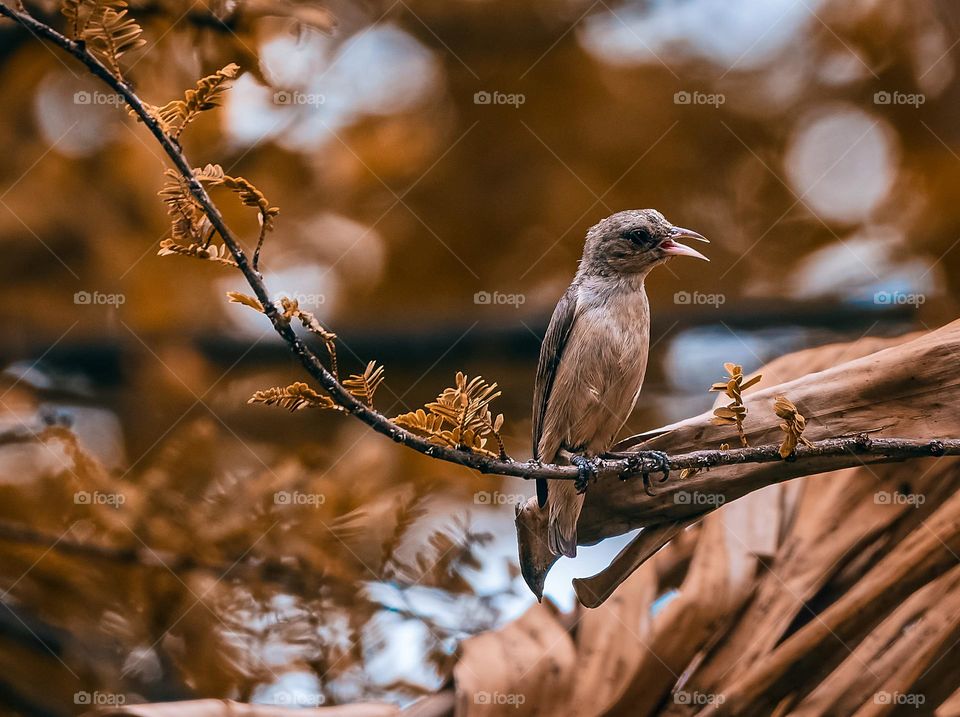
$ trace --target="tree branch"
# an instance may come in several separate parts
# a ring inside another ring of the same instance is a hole
[[[165,133],[157,120],[150,113],[128,82],[115,76],[80,43],[72,40],[26,13],[16,11],[0,2],[0,14],[16,21],[37,37],[53,43],[83,63],[91,73],[123,97],[131,109],[152,133],[177,170],[187,182],[190,193],[198,202],[227,247],[274,328],[310,374],[339,406],[378,432],[423,454],[490,473],[518,475],[512,461],[493,460],[470,452],[436,445],[399,427],[377,411],[371,409],[348,392],[325,367],[317,356],[297,335],[270,298],[261,276],[252,267],[235,235],[226,224],[221,213],[199,181],[178,143]],[[576,469],[567,469],[569,479],[576,477]]]
[[[327,369],[314,351],[299,337],[271,299],[259,272],[253,268],[239,242],[196,175],[177,141],[166,134],[128,82],[115,76],[80,43],[72,40],[23,11],[12,8],[0,2],[0,14],[14,20],[36,37],[51,42],[83,63],[91,73],[123,97],[131,109],[155,137],[224,242],[275,330],[286,343],[308,373],[329,395],[336,404],[377,432],[419,453],[485,473],[531,479],[575,480],[579,472],[577,467],[496,459],[466,450],[439,446],[400,427],[353,396]],[[930,456],[960,455],[960,440],[871,439],[860,437],[829,439],[798,447],[788,460],[795,460],[850,455],[870,455],[883,462]],[[669,469],[673,471],[752,463],[782,462],[777,444],[749,448],[696,451],[669,457]],[[654,471],[653,462],[640,455],[600,461],[596,470],[597,478],[616,476],[624,479]]]

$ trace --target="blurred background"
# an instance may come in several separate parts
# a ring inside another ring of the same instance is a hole
[[[654,320],[651,361],[641,400],[622,435],[649,430],[708,409],[725,360],[751,370],[783,352],[830,342],[936,327],[957,316],[960,230],[959,7],[944,0],[635,0],[443,0],[311,3],[130,0],[148,44],[125,58],[125,73],[145,100],[160,105],[231,61],[243,68],[221,109],[201,116],[182,139],[189,160],[251,179],[281,211],[262,258],[266,283],[276,295],[294,296],[338,335],[341,367],[354,372],[374,358],[387,367],[376,406],[390,416],[422,406],[463,372],[499,383],[507,452],[529,458],[530,406],[538,347],[552,308],[574,273],[586,229],[615,210],[650,207],[710,238],[710,265],[680,259],[657,271],[648,282]],[[402,702],[444,684],[458,640],[516,616],[532,601],[517,573],[513,513],[533,486],[479,475],[405,452],[345,417],[246,405],[252,391],[305,378],[262,316],[224,298],[245,285],[237,272],[212,263],[155,255],[170,226],[159,198],[165,163],[150,135],[74,61],[6,21],[0,24],[0,331],[2,443],[0,447],[0,704],[24,714],[73,714],[96,704],[212,695],[301,706],[383,698]],[[624,544],[614,539],[557,565],[545,592],[564,609],[573,606],[570,577],[594,573]],[[230,225],[254,244],[256,217],[228,194],[215,195]],[[62,28],[56,2],[27,2],[35,16]]]

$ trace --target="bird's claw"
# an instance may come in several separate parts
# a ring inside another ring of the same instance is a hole
[[[629,469],[621,478],[625,480],[636,471],[640,471],[645,492],[650,496],[655,495],[651,485],[650,473],[662,472],[664,476],[656,482],[663,483],[669,479],[669,456],[663,451],[652,450],[634,452],[626,454],[611,454],[607,457],[626,459]]]
[[[596,479],[597,473],[597,460],[588,458],[584,456],[576,454],[570,457],[570,462],[578,468],[579,473],[574,483],[577,494],[584,494],[591,479]]]
[[[644,451],[638,453],[641,467],[641,474],[645,491],[648,496],[654,496],[649,476],[650,472],[662,472],[663,476],[657,483],[666,482],[669,478],[669,459],[666,453],[661,451]],[[649,460],[653,465],[648,464]]]

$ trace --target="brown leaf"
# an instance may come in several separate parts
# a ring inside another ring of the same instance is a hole
[[[303,382],[296,382],[288,386],[272,388],[258,391],[247,401],[252,404],[278,405],[292,412],[309,408],[317,408],[333,410],[343,410],[328,396],[319,394]]]
[[[226,293],[231,302],[241,304],[249,307],[259,312],[263,312],[263,308],[259,300],[254,297],[239,292],[231,291]]]

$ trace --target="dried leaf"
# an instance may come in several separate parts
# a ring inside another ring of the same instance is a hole
[[[180,173],[169,168],[165,173],[167,180],[159,194],[168,207],[172,222],[171,227],[172,237],[175,242],[189,246],[193,244],[208,245],[215,231],[202,206],[193,195],[187,182]],[[220,165],[208,164],[201,169],[193,170],[197,180],[206,187],[225,187],[237,195],[243,204],[258,209],[260,231],[253,262],[254,270],[258,265],[260,252],[267,232],[273,229],[273,219],[279,213],[279,209],[270,205],[266,198],[254,185],[244,178],[227,176]],[[168,252],[197,256],[195,252],[173,251]]]
[[[414,412],[403,414],[392,419],[399,425],[438,444],[453,448],[465,448],[489,455],[502,457],[506,455],[500,434],[504,416],[498,415],[495,420],[489,408],[490,403],[502,394],[495,383],[490,385],[480,377],[469,379],[460,371],[455,376],[455,386],[446,389],[432,402]],[[493,453],[485,447],[491,437],[497,442],[499,453]]]
[[[136,21],[129,17],[125,2],[121,0],[82,0],[78,2],[71,1],[64,4],[63,13],[72,21],[76,39],[84,41],[88,51],[102,63],[115,77],[122,78],[119,62],[121,55],[146,44],[141,37],[142,29]]]
[[[177,243],[173,240],[168,238],[161,241],[158,256],[175,255],[188,256],[213,261],[225,265],[233,267],[237,266],[226,246],[211,244],[205,246],[195,243],[186,246]]]
[[[343,410],[328,396],[319,394],[303,382],[297,382],[285,387],[276,387],[258,391],[247,401],[252,404],[278,405],[292,412],[309,408],[317,408],[335,410]]]
[[[742,391],[760,382],[761,376],[757,376],[744,384],[742,366],[729,362],[725,362],[724,367],[730,377],[724,382],[716,382],[711,385],[710,391],[724,392],[731,401],[727,406],[716,408],[711,423],[715,425],[736,425],[742,446],[746,447],[748,444],[742,423],[748,411],[742,402]]]
[[[800,442],[808,446],[812,445],[809,440],[802,436],[806,423],[805,419],[794,404],[782,394],[774,398],[774,413],[785,421],[778,426],[786,434],[784,440],[779,449],[780,456],[785,459],[791,455]]]
[[[238,292],[231,291],[227,293],[228,298],[231,302],[241,304],[249,307],[259,312],[263,312],[263,308],[259,300],[254,297]]]
[[[364,402],[368,407],[373,408],[373,398],[377,389],[384,379],[384,370],[383,366],[379,366],[376,361],[369,361],[363,374],[353,374],[343,382],[344,387],[353,395]]]
[[[338,381],[338,366],[335,341],[337,337],[334,333],[326,329],[312,313],[304,311],[299,308],[298,300],[282,297],[279,301],[284,317],[287,321],[298,320],[305,329],[318,335],[324,342],[331,364],[331,372]]]
[[[172,239],[180,243],[208,244],[213,235],[214,230],[203,208],[193,195],[186,180],[174,169],[165,170],[166,182],[158,194],[166,205],[172,222]],[[204,183],[218,182],[223,173],[217,165],[208,165],[202,169],[194,170],[198,180]]]
[[[189,124],[201,113],[219,106],[224,92],[229,88],[228,81],[235,78],[240,68],[233,62],[216,72],[198,81],[195,88],[187,90],[183,100],[174,100],[158,108],[151,108],[164,130],[177,140]]]

